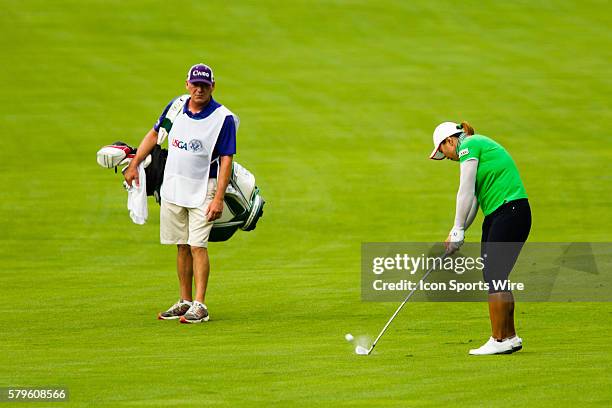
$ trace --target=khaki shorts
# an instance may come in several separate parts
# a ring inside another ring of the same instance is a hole
[[[217,182],[216,178],[209,178],[208,183],[207,196],[203,205],[197,208],[186,208],[161,200],[160,221],[160,240],[162,244],[186,244],[196,247],[207,247],[209,237],[213,222],[206,219],[205,212],[207,207],[214,197],[216,192]]]

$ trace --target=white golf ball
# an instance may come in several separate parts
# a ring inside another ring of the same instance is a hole
[[[354,337],[349,333],[348,332],[345,336],[345,339],[349,342],[350,342],[354,340]]]

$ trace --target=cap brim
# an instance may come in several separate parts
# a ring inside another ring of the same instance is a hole
[[[437,160],[443,160],[445,157],[443,153],[439,151],[439,146],[436,146],[429,157],[430,159]]]
[[[213,83],[212,81],[201,79],[194,79],[196,80],[191,80],[187,81],[193,84],[198,83],[204,83],[210,85],[214,84]]]

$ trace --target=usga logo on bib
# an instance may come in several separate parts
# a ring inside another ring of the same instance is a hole
[[[463,156],[468,154],[469,153],[469,149],[467,148],[460,150],[458,155],[459,157],[463,157]]]
[[[203,146],[200,140],[194,139],[190,140],[188,143],[181,141],[177,139],[173,139],[171,143],[174,147],[187,151],[196,152],[202,150]]]
[[[195,139],[192,139],[188,144],[188,148],[193,152],[197,152],[202,149],[202,144],[199,140]]]

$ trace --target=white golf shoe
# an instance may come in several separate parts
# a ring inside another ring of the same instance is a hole
[[[518,337],[518,335],[515,335],[515,336],[509,339],[507,339],[511,342],[512,346],[512,351],[515,352],[516,352],[522,349],[522,338]]]
[[[509,339],[500,342],[495,340],[493,337],[490,337],[488,341],[484,345],[479,348],[475,349],[471,349],[469,352],[470,355],[486,355],[505,354],[509,354],[513,352],[513,345],[511,340]]]

